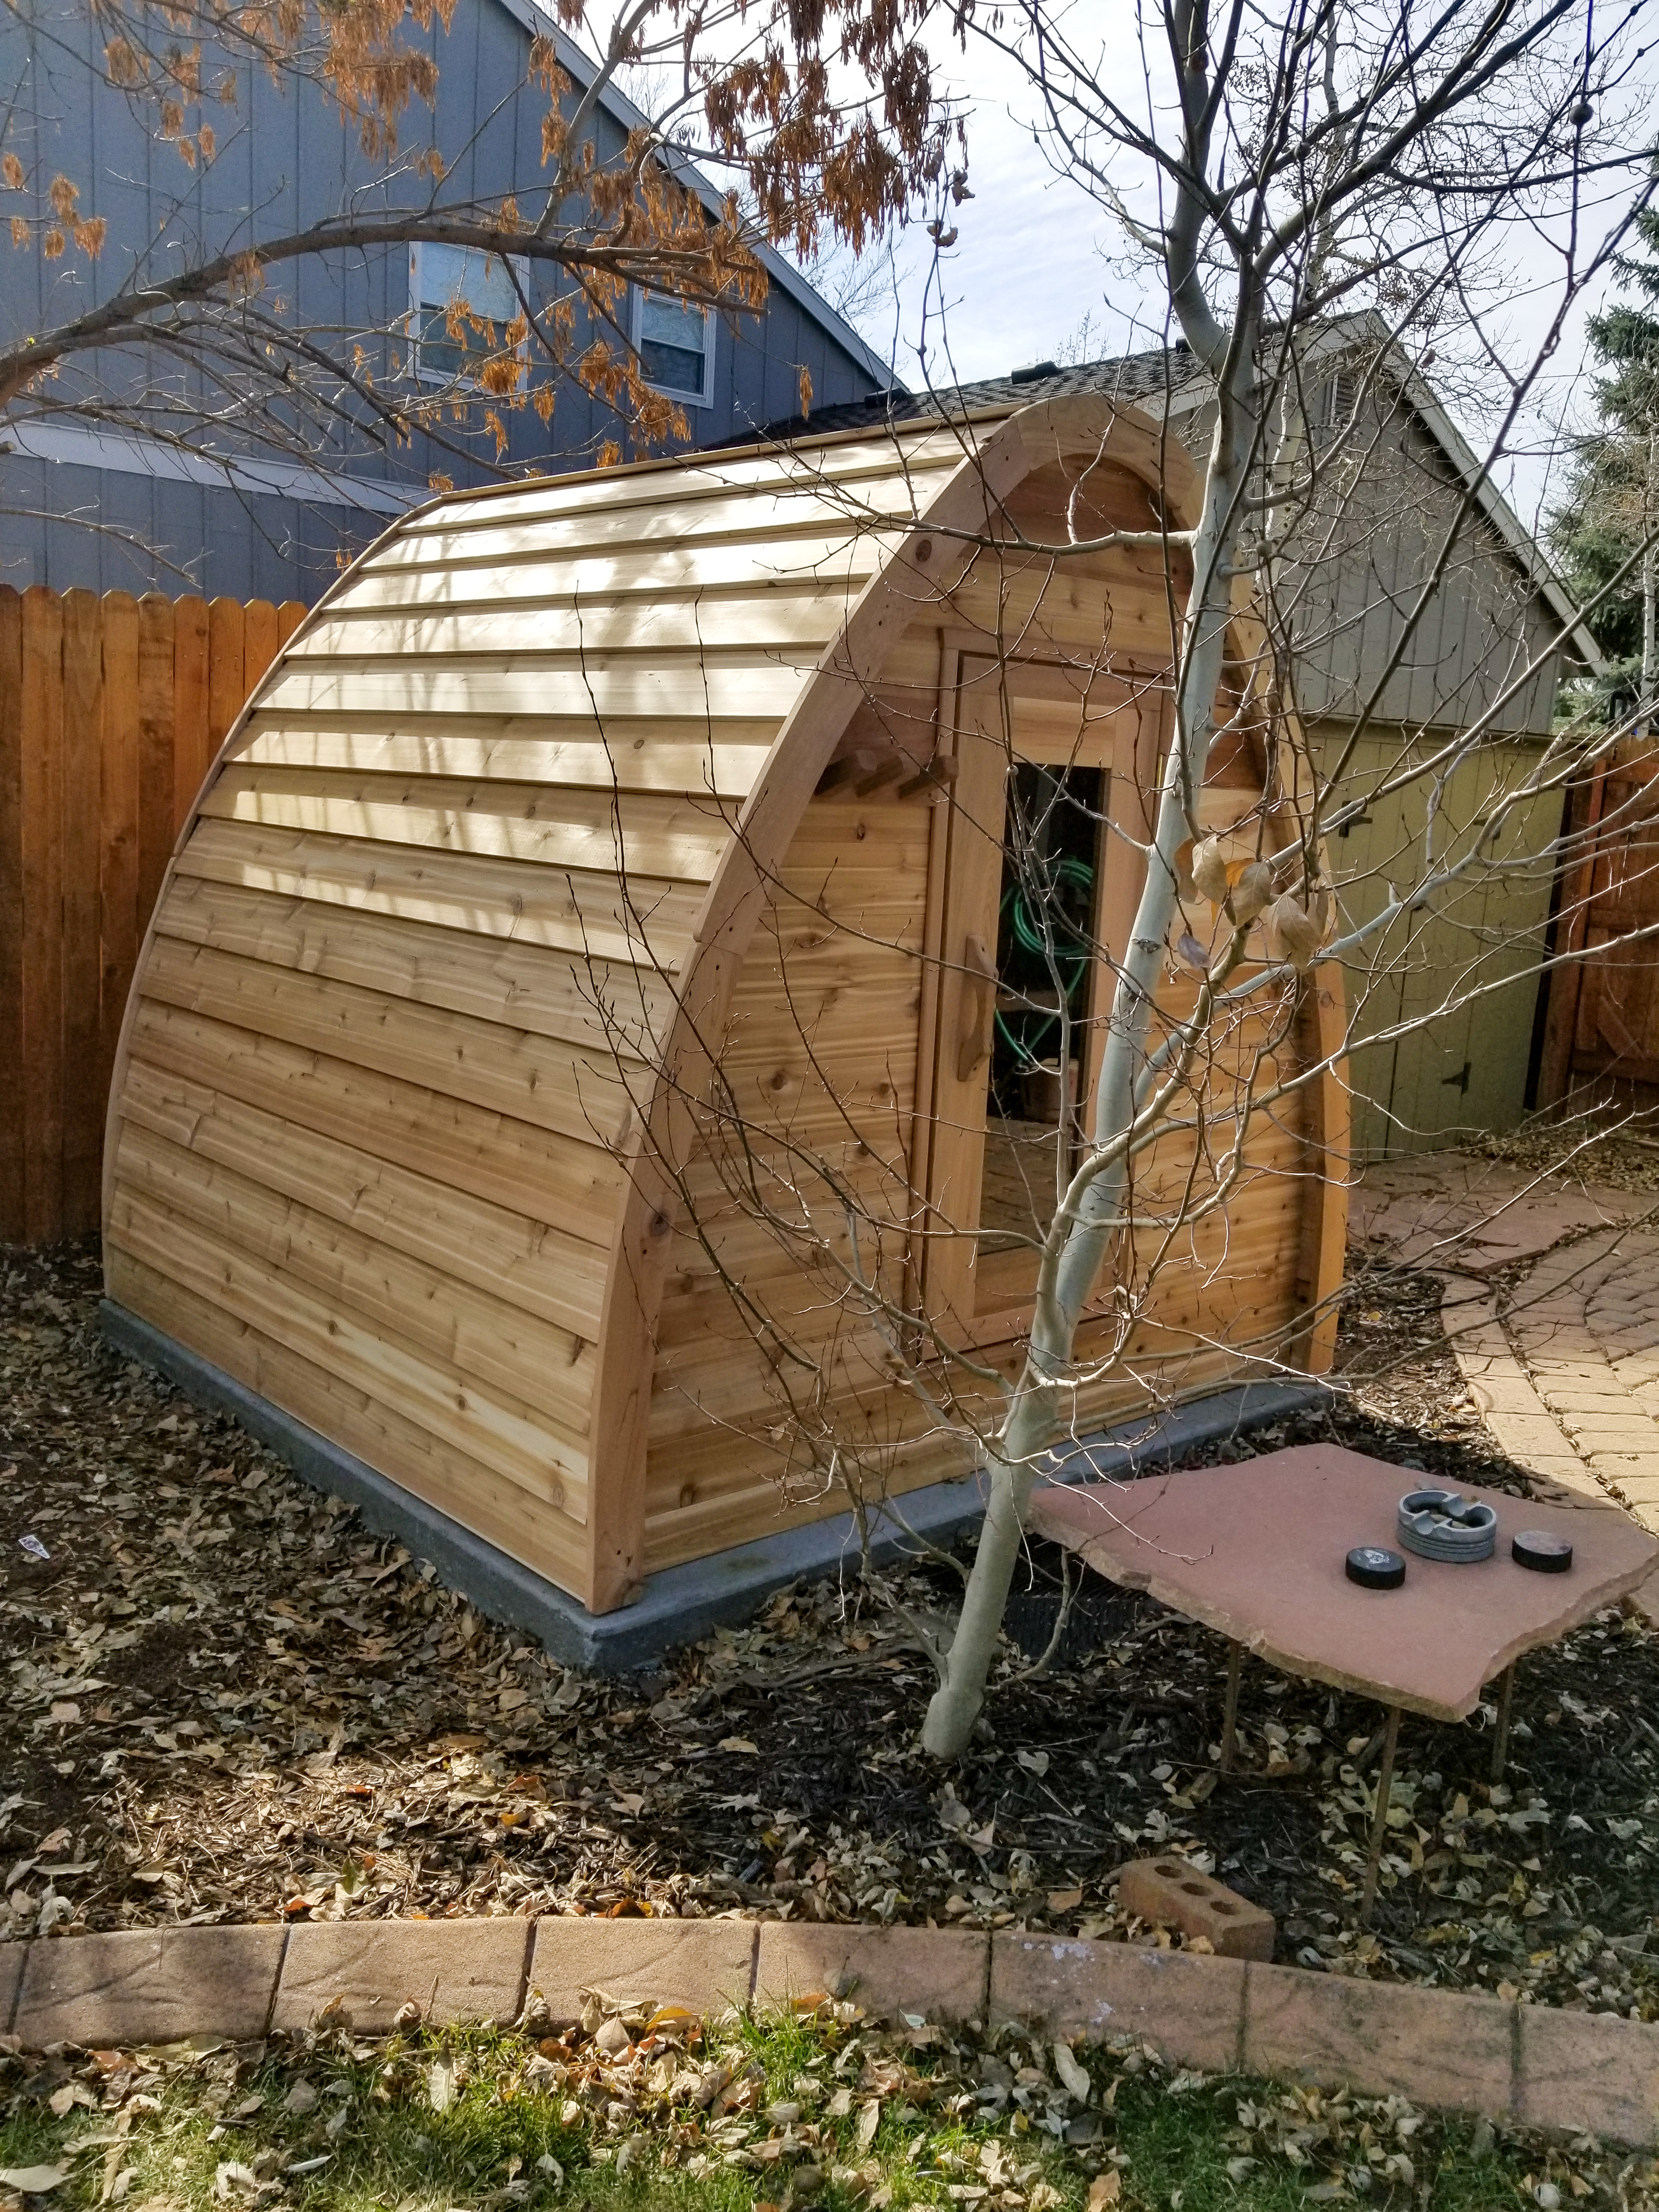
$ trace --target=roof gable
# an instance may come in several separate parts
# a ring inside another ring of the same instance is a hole
[[[769,245],[761,244],[756,252],[770,281],[790,297],[884,392],[902,393],[905,390],[891,369],[791,263]],[[554,42],[559,64],[580,89],[590,85],[598,64],[535,0],[495,0],[532,37],[545,36]],[[698,196],[707,210],[717,217],[723,212],[725,197],[688,156],[667,146],[664,156],[678,181]],[[648,125],[648,118],[613,84],[600,93],[599,106],[624,131]]]
[[[980,417],[1043,400],[1097,394],[1154,413],[1183,414],[1202,406],[1209,397],[1209,383],[1183,343],[1066,368],[1046,364],[915,397],[897,386],[865,399],[814,412],[811,427],[816,433],[870,428],[878,422],[898,423],[934,414]],[[1562,626],[1575,653],[1594,670],[1601,667],[1601,657],[1569,592],[1544,552],[1475,455],[1406,349],[1380,316],[1370,311],[1333,319],[1309,337],[1309,360],[1339,359],[1363,345],[1382,354],[1393,386],[1444,459],[1458,485],[1471,493],[1475,510],[1493,527],[1506,552]],[[773,434],[787,435],[789,425],[767,426]]]

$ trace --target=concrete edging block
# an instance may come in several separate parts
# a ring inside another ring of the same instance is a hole
[[[1175,2064],[1212,2073],[1239,2070],[1244,2026],[1245,1963],[1174,1950],[1145,1950],[1121,1944],[1005,1931],[992,1937],[989,2018],[993,2024],[1015,2019],[1061,2039],[1106,2041],[1125,2033],[1144,2038]]]
[[[817,1923],[760,1923],[754,2001],[757,2006],[782,2008],[804,1996],[848,1996],[872,2014],[919,2014],[930,2022],[957,2022],[987,2016],[990,1942],[978,1931]]]
[[[0,1944],[0,2035],[12,2031],[28,1947],[23,1941],[9,1941]]]
[[[1303,1970],[1253,1964],[1247,1982],[1243,2066],[1249,2072],[1328,2087],[1351,2086],[1368,2094],[1401,2094],[1415,2103],[1472,2112],[1497,2120],[1512,2110],[1515,2007],[1497,1999],[1401,1984],[1376,1984]]]
[[[522,2010],[533,1924],[526,1919],[506,1917],[447,1921],[353,1920],[297,1923],[290,1929],[271,2015],[273,2027],[291,2031],[311,2027],[320,2012],[337,1996],[352,2026],[362,2033],[389,2033],[400,2008],[411,2002],[433,2021],[511,2022]]]
[[[580,2018],[587,1992],[593,1990],[616,1999],[679,2006],[706,2018],[747,2008],[753,1990],[757,1923],[723,1919],[629,1918],[614,1920],[550,1915],[537,1920],[529,1972],[529,1991],[544,1998],[554,2022],[563,2025]]]
[[[256,2042],[272,2027],[304,2029],[337,1994],[359,2032],[384,2033],[411,2000],[432,2022],[516,2019],[526,1995],[540,1993],[556,2022],[576,2020],[590,1990],[620,2000],[679,2005],[704,2015],[809,1995],[851,1993],[871,2014],[914,2012],[931,2020],[1016,2021],[1044,2036],[1078,2041],[1140,2037],[1175,2064],[1212,2073],[1249,2072],[1514,2119],[1532,2126],[1643,2147],[1659,2145],[1659,2026],[1407,1984],[1376,1984],[1211,1956],[1039,1935],[831,1923],[546,1916],[534,1922],[505,1917],[441,1922],[392,1921],[144,1929],[0,1944],[0,2016],[23,2046],[129,2047],[205,2037]]]
[[[1526,2124],[1573,2132],[1587,2132],[1632,2145],[1659,2145],[1659,2027],[1608,2014],[1589,2014],[1525,2004],[1517,2007],[1517,2055],[1515,2116]]]
[[[217,2036],[236,2041],[253,2040],[264,2034],[276,1992],[286,1931],[280,1925],[149,1929],[34,1940],[28,1947],[15,2017],[15,2031],[29,2049],[64,2041],[84,2047],[178,2041],[196,2036]]]

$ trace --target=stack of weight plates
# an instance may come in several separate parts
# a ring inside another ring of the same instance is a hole
[[[1482,1562],[1494,1554],[1498,1519],[1492,1508],[1483,1504],[1469,1504],[1455,1492],[1427,1488],[1409,1492],[1399,1503],[1397,1520],[1398,1539],[1406,1548],[1421,1557],[1455,1564]]]

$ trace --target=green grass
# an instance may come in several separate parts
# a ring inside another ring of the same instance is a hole
[[[1332,2202],[1445,2212],[1616,2203],[1629,2212],[1659,2204],[1659,2168],[1651,2159],[1412,2111],[1401,2101],[1329,2097],[1254,2081],[1171,2074],[1143,2049],[1079,2051],[1091,2079],[1089,2143],[1060,2143],[1041,2124],[1050,2111],[1077,2124],[1085,2108],[1057,2091],[1054,2055],[1023,2042],[877,2033],[846,2004],[804,2019],[744,2020],[684,2043],[673,2028],[611,2065],[586,2041],[505,2033],[434,2034],[368,2044],[340,2032],[264,2047],[0,2061],[0,2169],[66,2166],[61,2185],[27,2197],[0,2182],[0,2203],[46,2212],[750,2212],[757,2204],[838,2212],[929,2206],[959,2212],[1085,2212],[1115,2203],[1130,2212],[1280,2212]],[[685,2094],[693,2072],[718,2063],[750,2104],[718,2127]],[[1015,2071],[1039,2062],[1050,2080],[1022,2085],[1022,2102],[988,2106],[977,2094],[988,2057]],[[879,2103],[874,2136],[859,2141],[860,2115]],[[757,2146],[782,2140],[782,2154],[751,2164]],[[766,2115],[779,2102],[801,2104],[799,2118]]]

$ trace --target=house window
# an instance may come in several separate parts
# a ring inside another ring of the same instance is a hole
[[[505,349],[507,328],[523,310],[512,276],[501,258],[476,249],[432,242],[417,242],[410,247],[410,336],[414,362],[422,380],[447,384],[469,379],[489,359]],[[451,310],[459,301],[465,308],[456,335],[450,328]],[[514,270],[521,286],[526,279],[526,264],[514,258]]]
[[[667,295],[635,289],[634,295],[633,342],[639,356],[643,380],[654,390],[684,403],[706,406],[712,404],[715,321],[711,311]]]

